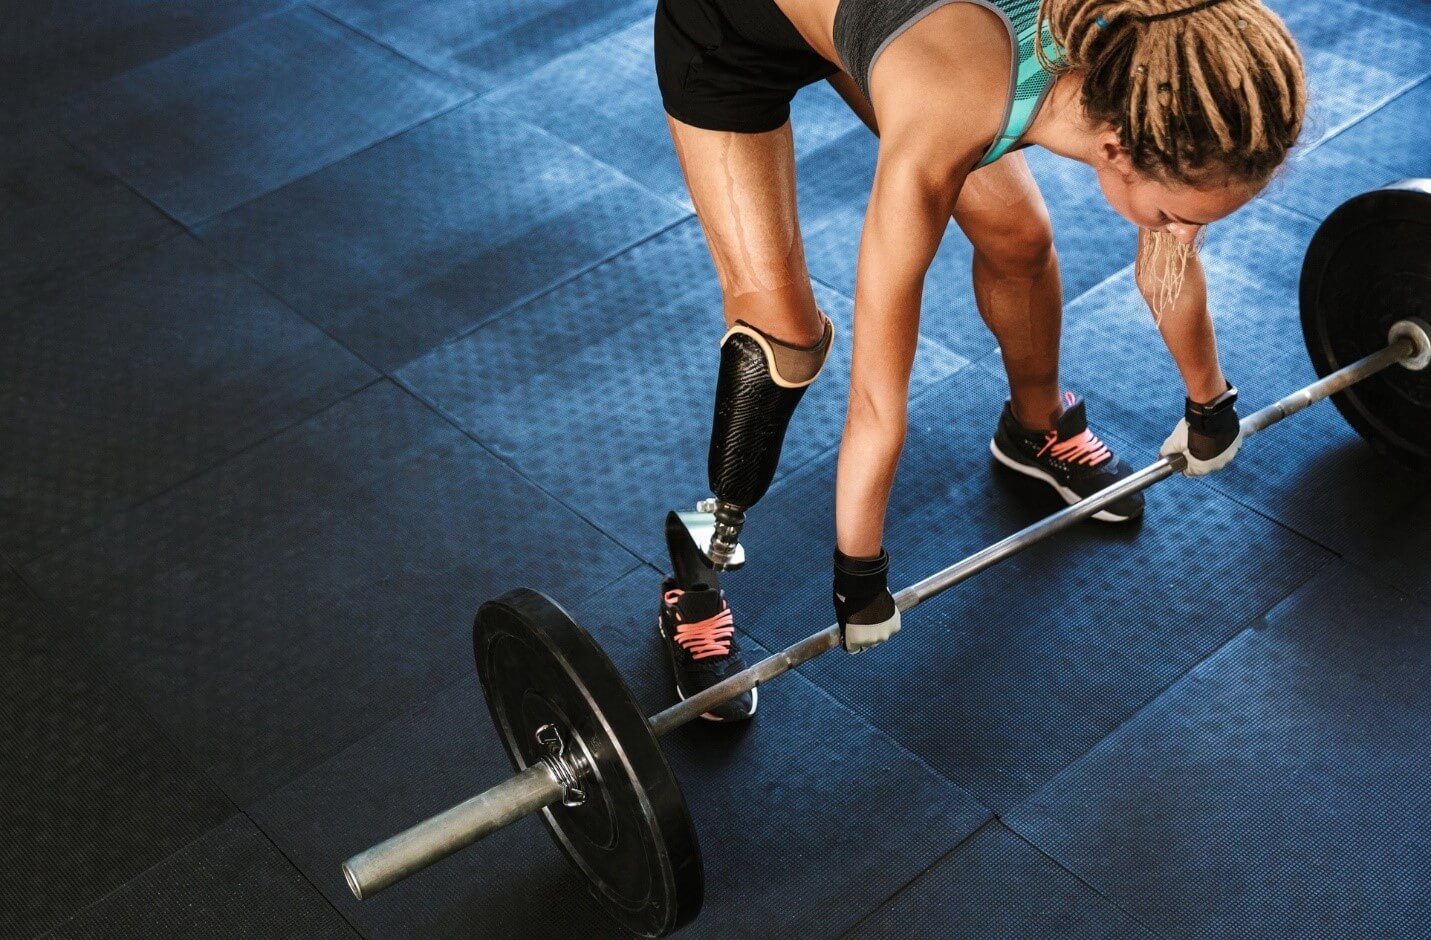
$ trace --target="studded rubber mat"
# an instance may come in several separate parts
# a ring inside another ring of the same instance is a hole
[[[579,151],[491,106],[476,102],[332,166],[202,228],[201,237],[360,354],[385,367],[396,367],[492,316],[510,304],[561,281],[680,220],[685,213]]]
[[[191,238],[181,235],[11,310],[0,322],[0,437],[8,444],[0,453],[0,477],[14,496],[0,501],[0,548],[16,559],[28,559],[72,540],[107,516],[145,500],[339,399],[376,377],[362,362]]]
[[[1245,632],[1201,665],[1007,819],[1010,826],[1153,927],[1180,937],[1422,938],[1431,933],[1424,888],[1431,876],[1431,800],[1425,717],[1431,680],[1431,611],[1336,565],[1272,612],[1260,628]]]
[[[1152,940],[1156,935],[996,821],[991,823],[960,845],[930,871],[923,874],[850,933],[851,938],[958,938],[970,940],[1013,938],[1066,938],[1070,940]]]
[[[119,936],[144,936],[221,938],[284,937],[334,940],[359,936],[250,821],[240,816],[211,831],[46,936],[55,940],[105,940]]]
[[[664,519],[668,509],[688,507],[709,494],[707,461],[722,322],[718,287],[698,224],[693,219],[401,370],[400,377],[534,481],[650,562],[665,565]],[[804,396],[787,434],[778,477],[838,444],[845,416],[851,344],[851,308],[847,300],[821,288],[816,298],[836,325],[835,345],[823,372]],[[912,386],[914,395],[965,364],[933,342],[923,342]]]
[[[177,231],[177,227],[112,175],[101,171],[80,153],[51,134],[38,129],[0,135],[0,242],[0,302],[9,307],[19,300],[119,258]]]
[[[383,382],[127,514],[31,568],[40,590],[68,607],[84,640],[120,675],[172,737],[241,804],[263,794],[470,672],[470,621],[478,601],[517,580],[571,597],[594,591],[635,567],[635,558],[527,483],[408,395]]]
[[[1150,490],[1146,518],[1129,526],[1092,522],[1043,543],[907,613],[897,639],[865,655],[825,657],[804,668],[806,674],[998,812],[1017,804],[1164,688],[1324,565],[1326,552],[1208,488],[1177,479]],[[973,367],[944,382],[915,405],[885,528],[893,588],[902,588],[1019,529],[1064,505],[1046,486],[995,466],[987,447],[1005,394],[1001,381]],[[729,580],[727,591],[738,622],[766,646],[783,646],[832,622],[830,571],[833,542],[833,460],[825,458],[783,483],[747,518],[745,544],[752,561]],[[1111,445],[1136,466],[1150,461],[1112,437]],[[1100,413],[1089,410],[1094,429],[1100,430]]]
[[[174,217],[192,226],[432,116],[472,93],[429,73],[308,7],[301,5],[257,20],[106,82],[66,102],[62,119],[64,135]]]
[[[706,870],[706,901],[700,918],[681,936],[836,935],[978,827],[989,814],[970,797],[798,676],[786,675],[761,689],[758,713],[748,725],[716,726],[702,720],[663,739],[697,826]],[[610,936],[610,929],[536,818],[529,818],[365,902],[353,902],[338,871],[342,858],[511,774],[475,680],[471,677],[260,803],[252,812],[280,846],[363,932],[372,936]],[[644,706],[654,711],[675,700],[655,629],[660,576],[644,567],[596,596],[562,605],[604,645]],[[762,652],[747,641],[750,662]]]
[[[427,0],[419,5],[400,0],[320,0],[321,8],[411,59],[483,92],[531,73],[562,53],[591,43],[633,21],[650,22],[653,0]]]
[[[0,936],[26,938],[53,926],[121,885],[233,814],[233,807],[220,791],[167,743],[137,705],[97,669],[71,625],[35,597],[9,569],[0,566],[0,734],[5,757],[0,762],[0,790],[3,794],[5,838],[0,841]]]

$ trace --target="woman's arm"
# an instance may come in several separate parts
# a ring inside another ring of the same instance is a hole
[[[1161,236],[1169,242],[1168,248],[1155,253],[1160,257],[1150,257],[1149,232],[1139,229],[1139,259],[1146,259],[1136,267],[1138,287],[1153,312],[1163,339],[1178,368],[1187,389],[1187,397],[1196,402],[1208,402],[1220,395],[1228,386],[1220,367],[1213,323],[1208,309],[1205,279],[1196,250],[1190,246],[1180,286],[1171,302],[1165,303],[1164,279],[1176,272],[1177,261],[1169,257],[1173,245],[1171,236]]]
[[[873,557],[881,551],[884,515],[906,433],[908,388],[917,343],[923,280],[947,226],[966,171],[948,168],[948,157],[935,161],[913,149],[890,144],[896,138],[887,131],[882,145],[862,235],[857,267],[851,380],[847,416],[838,461],[836,489],[837,548],[848,556]]]

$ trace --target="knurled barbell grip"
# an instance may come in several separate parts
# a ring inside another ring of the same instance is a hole
[[[352,892],[359,900],[370,897],[385,888],[528,815],[562,799],[564,788],[545,763],[536,763],[501,783],[458,804],[354,856],[343,863],[343,873]]]
[[[342,866],[350,887],[359,899],[367,897],[524,816],[560,800],[565,790],[545,764],[535,764],[512,778],[353,857]],[[1146,489],[1183,469],[1186,460],[1180,455],[1161,458],[1108,488],[1043,519],[895,594],[898,609],[905,611],[1046,538],[1085,519],[1119,498]],[[837,623],[810,636],[648,719],[656,736],[666,734],[720,704],[809,661],[840,644]],[[1247,416],[1241,421],[1244,433],[1249,437],[1305,408],[1395,364],[1413,358],[1419,347],[1409,338],[1399,338],[1381,350],[1351,364]]]

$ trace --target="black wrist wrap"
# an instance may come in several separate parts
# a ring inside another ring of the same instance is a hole
[[[858,616],[875,602],[888,597],[887,576],[889,565],[889,555],[884,549],[873,559],[846,556],[836,548],[834,555],[834,605],[841,623],[860,622],[867,623],[880,622],[892,615],[884,609],[888,604],[880,605],[879,611],[868,611],[875,619],[862,618]]]

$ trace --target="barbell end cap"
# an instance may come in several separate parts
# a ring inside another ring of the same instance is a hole
[[[1388,335],[1388,342],[1393,343],[1403,339],[1409,339],[1414,347],[1411,355],[1399,362],[1401,366],[1412,371],[1420,371],[1431,365],[1431,326],[1425,321],[1418,318],[1408,318],[1396,322],[1390,328]]]
[[[364,891],[359,881],[347,862],[343,862],[341,866],[345,880],[350,890],[356,899],[360,901],[365,899]]]

